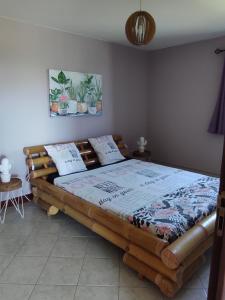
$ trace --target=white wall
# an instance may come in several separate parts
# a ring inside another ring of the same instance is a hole
[[[25,157],[22,151],[24,146],[71,140],[104,134],[118,133],[123,135],[127,143],[132,147],[137,137],[146,133],[146,83],[146,61],[139,51],[125,47],[118,46],[57,31],[0,19],[0,127],[1,131],[0,138],[0,155],[7,155],[13,164],[13,172],[18,174],[21,178],[25,179]],[[70,118],[66,117],[50,118],[48,103],[48,68],[103,74],[103,117],[90,117]],[[25,184],[25,192],[29,192],[29,185]]]
[[[225,48],[225,38],[222,38],[171,48],[150,53],[148,64],[149,73],[148,80],[148,115],[147,119],[148,129],[148,137],[153,154],[154,160],[207,172],[219,174],[221,160],[223,137],[207,133],[208,126],[217,100],[221,78],[224,58],[224,54],[217,55],[213,53],[216,48]]]

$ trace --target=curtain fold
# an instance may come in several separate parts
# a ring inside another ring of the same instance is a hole
[[[209,133],[218,134],[225,134],[225,60],[224,62],[223,71],[220,89],[219,96],[214,110],[208,130]]]

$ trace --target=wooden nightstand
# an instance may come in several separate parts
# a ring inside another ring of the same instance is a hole
[[[11,178],[10,182],[6,183],[2,183],[0,180],[0,221],[2,225],[5,221],[5,217],[9,202],[11,202],[14,207],[21,217],[22,218],[24,218],[24,209],[23,205],[22,188],[22,183],[21,179],[17,178]],[[7,195],[6,196],[6,200],[4,202],[3,199],[3,194]],[[18,193],[17,196],[15,195],[15,191],[19,192]]]
[[[132,158],[144,161],[150,162],[151,160],[151,151],[147,150],[143,151],[145,152],[140,152],[137,150],[132,153]]]

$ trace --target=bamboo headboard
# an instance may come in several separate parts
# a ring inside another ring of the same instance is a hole
[[[42,177],[45,179],[47,175],[57,172],[57,170],[52,160],[48,155],[43,145],[36,145],[38,146],[24,147],[23,152],[27,156],[26,163],[29,169],[29,178],[35,178]],[[72,141],[76,144],[85,163],[88,166],[98,163],[98,159],[97,155],[88,140]],[[113,135],[114,140],[121,152],[125,157],[128,156],[128,152],[127,147],[124,143],[121,136],[117,135]],[[65,143],[72,143],[71,142],[62,142]],[[54,144],[59,144],[58,142]]]

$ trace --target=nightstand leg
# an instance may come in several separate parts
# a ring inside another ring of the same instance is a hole
[[[8,207],[9,197],[10,193],[8,191],[7,195],[6,199],[7,199],[2,206],[2,194],[1,192],[0,207],[0,223],[3,224],[5,220],[6,212]]]
[[[22,190],[20,190],[20,195],[18,195],[17,199],[12,191],[12,198],[10,199],[17,212],[18,212],[22,219],[23,217],[24,219],[24,208],[23,203]]]

